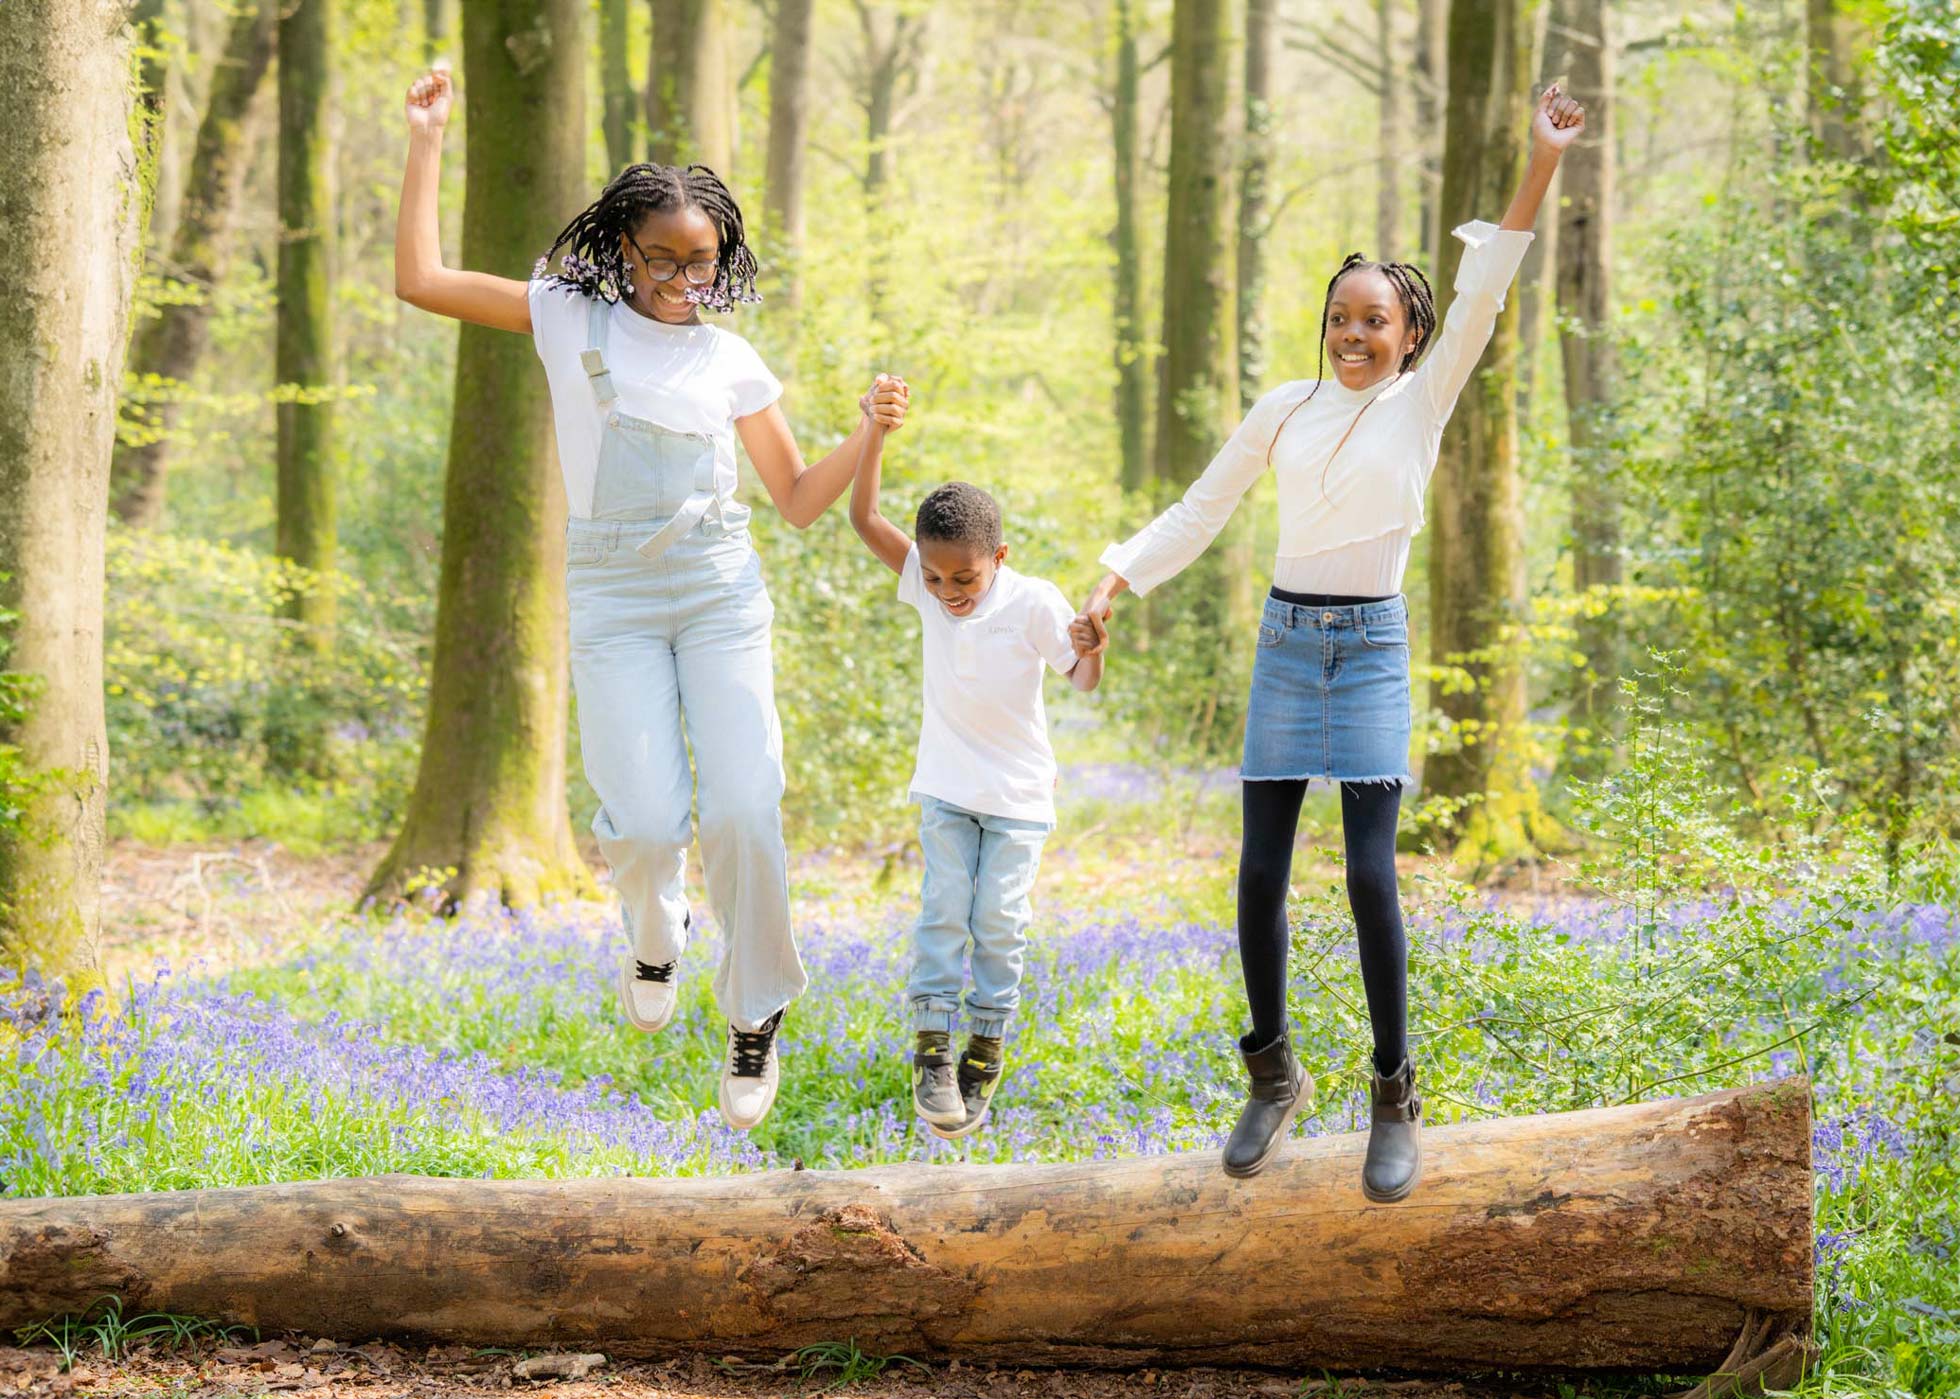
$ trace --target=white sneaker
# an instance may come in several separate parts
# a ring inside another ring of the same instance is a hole
[[[779,1066],[775,1040],[783,1015],[780,1010],[757,1030],[745,1032],[730,1026],[728,1051],[720,1081],[719,1104],[724,1121],[738,1130],[748,1130],[760,1123],[773,1105],[779,1084]]]
[[[625,1019],[637,1029],[650,1033],[662,1030],[673,1017],[677,1003],[676,962],[653,967],[639,962],[630,953],[621,961],[618,978],[619,994]]]

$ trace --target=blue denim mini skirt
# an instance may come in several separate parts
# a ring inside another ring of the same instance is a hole
[[[1411,727],[1410,657],[1407,601],[1400,596],[1382,601],[1344,606],[1306,606],[1268,597],[1260,625],[1247,719],[1241,777],[1246,780],[1323,779],[1334,782],[1390,782],[1408,786]]]

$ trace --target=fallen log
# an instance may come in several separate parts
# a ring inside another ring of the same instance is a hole
[[[386,1337],[649,1357],[685,1350],[767,1356],[813,1342],[854,1339],[866,1352],[1062,1364],[1236,1364],[1445,1372],[1538,1367],[1703,1373],[1724,1360],[1746,1323],[1762,1341],[1809,1330],[1812,1289],[1810,1126],[1806,1085],[1789,1081],[1679,1100],[1429,1129],[1424,1183],[1403,1204],[1372,1206],[1359,1193],[1361,1135],[1297,1141],[1254,1180],[1228,1179],[1211,1153],[1033,1166],[908,1166],[691,1179],[500,1181],[390,1177],[164,1193],[0,1201],[0,1327],[78,1313],[113,1292],[127,1314],[156,1310],[347,1340]]]

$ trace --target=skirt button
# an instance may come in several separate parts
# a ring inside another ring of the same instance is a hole
[[[1323,612],[1321,620],[1323,625],[1331,624],[1332,618],[1331,612]]]

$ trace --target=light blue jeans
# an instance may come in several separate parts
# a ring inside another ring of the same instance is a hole
[[[1030,898],[1049,824],[980,814],[918,793],[924,871],[921,912],[915,930],[915,956],[908,992],[916,1030],[953,1031],[965,982],[963,960],[971,942],[972,987],[965,997],[972,1034],[1000,1037],[1018,1005],[1026,936],[1032,915]]]

